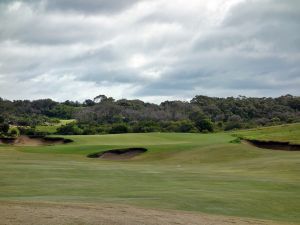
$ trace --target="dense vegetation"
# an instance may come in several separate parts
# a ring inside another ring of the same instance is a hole
[[[226,98],[222,98],[202,96],[196,96],[190,102],[180,101],[166,101],[159,104],[146,103],[140,100],[128,100],[124,99],[118,100],[103,95],[99,95],[92,100],[90,99],[84,101],[83,103],[70,101],[66,101],[61,103],[48,99],[36,100],[32,101],[26,100],[21,100],[11,101],[0,98],[0,115],[2,119],[0,122],[0,128],[6,130],[8,124],[19,127],[22,133],[35,134],[39,132],[36,127],[40,125],[55,125],[62,119],[75,119],[76,122],[66,124],[60,127],[55,131],[61,134],[89,134],[112,133],[121,133],[134,132],[138,133],[159,131],[162,132],[211,132],[215,130],[228,130],[297,122],[300,122],[300,97],[288,95],[275,98],[249,98],[242,96],[236,98],[230,97]]]

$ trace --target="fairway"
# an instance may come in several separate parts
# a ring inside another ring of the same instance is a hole
[[[230,133],[198,134],[164,133],[130,134],[83,136],[64,136],[74,141],[73,143],[49,146],[24,147],[16,146],[0,145],[0,200],[2,205],[16,203],[29,204],[44,204],[49,203],[77,205],[94,204],[122,205],[146,209],[188,211],[194,214],[199,213],[274,221],[279,224],[292,223],[300,223],[300,152],[277,151],[261,149],[242,143],[231,143],[237,134],[259,138],[272,137],[276,136],[281,140],[287,140],[291,136],[293,142],[299,143],[299,124],[280,127]],[[88,158],[87,155],[107,150],[134,147],[146,148],[148,151],[129,160],[122,160],[112,161],[95,158]],[[280,137],[274,132],[278,129],[282,132]]]

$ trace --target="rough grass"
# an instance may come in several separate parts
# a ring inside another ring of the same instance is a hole
[[[244,137],[249,139],[264,140],[268,141],[272,140],[279,141],[288,141],[295,144],[300,144],[300,123],[297,123],[293,124],[288,124],[276,126],[268,127],[264,127],[257,129],[252,129],[241,131],[235,132],[237,136]]]
[[[56,133],[57,129],[63,125],[65,125],[69,123],[75,122],[77,120],[71,119],[69,120],[60,120],[60,122],[58,123],[46,125],[42,125],[36,126],[36,131],[41,132],[49,133],[52,134]]]
[[[0,200],[10,201],[14,200],[23,201],[94,203],[121,203],[147,207],[183,210],[261,219],[268,219],[277,221],[300,222],[300,152],[273,151],[260,149],[241,143],[229,143],[236,138],[231,133],[199,134],[153,133],[149,134],[133,134],[90,136],[66,136],[76,141],[72,144],[41,147],[16,147],[0,146]],[[129,161],[116,162],[86,158],[87,154],[120,147],[146,147],[149,151]],[[285,140],[299,141],[299,124],[246,131],[240,131],[238,135],[248,135],[252,137],[273,138]]]

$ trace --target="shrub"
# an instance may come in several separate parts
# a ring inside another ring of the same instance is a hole
[[[230,143],[237,144],[241,143],[241,138],[238,137],[236,138],[235,139],[230,141]]]
[[[113,134],[124,133],[128,133],[129,128],[128,127],[126,124],[116,124],[114,125],[113,125],[109,133]]]
[[[6,134],[9,130],[9,124],[5,123],[1,124],[0,125],[0,133]]]
[[[83,134],[86,135],[94,135],[98,133],[96,129],[97,128],[91,127],[87,127],[83,129]]]
[[[18,127],[19,133],[19,135],[37,136],[44,136],[48,134],[47,132],[41,132],[36,130],[32,127]]]
[[[160,125],[155,122],[151,121],[143,121],[138,123],[133,126],[133,132],[136,133],[143,133],[152,132],[156,132],[161,130]]]
[[[57,131],[58,134],[69,135],[79,135],[83,134],[83,130],[80,128],[74,123],[70,123],[68,124],[67,124],[58,128]]]
[[[225,127],[224,130],[227,131],[235,129],[241,129],[242,128],[242,124],[239,122],[228,122]]]
[[[205,116],[202,112],[195,112],[190,115],[190,119],[194,122],[197,129],[201,132],[205,131],[206,129],[209,132],[213,132],[213,124],[210,119]]]
[[[187,120],[183,120],[178,122],[179,123],[178,126],[178,130],[176,131],[185,133],[189,132],[192,133],[190,132],[195,132],[195,130],[197,130],[193,123],[191,122],[193,121]]]
[[[11,129],[9,133],[10,136],[15,137],[19,136],[20,134],[20,132],[18,128],[15,127]]]

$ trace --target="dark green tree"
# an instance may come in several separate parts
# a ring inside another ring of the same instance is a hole
[[[125,124],[116,124],[114,125],[113,125],[110,131],[111,134],[126,133],[128,133],[129,130],[127,125]]]
[[[9,130],[9,124],[5,123],[1,123],[3,124],[0,124],[0,133],[7,134]]]
[[[58,128],[57,131],[58,134],[69,135],[78,135],[83,134],[83,130],[80,128],[74,123],[70,123],[68,124],[67,124]]]
[[[201,132],[207,131],[209,132],[213,132],[213,124],[210,119],[201,112],[197,111],[199,112],[195,112],[190,115],[190,119],[194,122],[197,129]]]
[[[84,105],[87,106],[94,106],[96,104],[93,100],[89,99],[87,99],[84,101]]]

